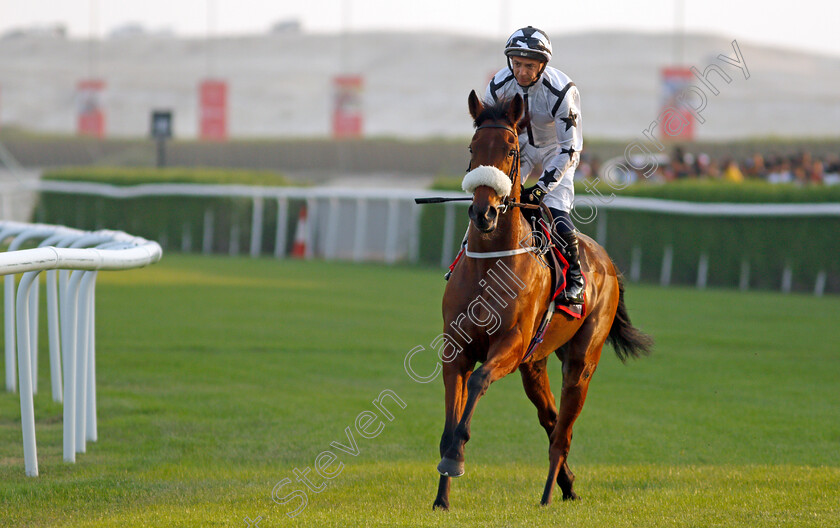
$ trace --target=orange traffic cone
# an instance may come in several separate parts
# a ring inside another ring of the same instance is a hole
[[[307,247],[307,211],[305,206],[303,206],[300,211],[295,233],[295,237],[292,249],[291,256],[295,258],[305,258]]]

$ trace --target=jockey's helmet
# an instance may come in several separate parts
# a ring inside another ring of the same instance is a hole
[[[551,43],[547,35],[543,31],[530,26],[516,30],[509,38],[506,43],[504,52],[507,57],[518,56],[538,60],[542,62],[548,62],[552,56],[552,48]]]

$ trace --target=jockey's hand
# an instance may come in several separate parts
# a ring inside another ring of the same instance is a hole
[[[539,205],[547,192],[544,189],[537,185],[527,188],[523,188],[521,198],[521,202],[532,205]]]

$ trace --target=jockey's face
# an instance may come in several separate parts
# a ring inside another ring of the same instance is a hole
[[[532,84],[536,81],[543,63],[535,59],[513,56],[510,60],[512,69],[516,80],[520,86],[528,86]]]

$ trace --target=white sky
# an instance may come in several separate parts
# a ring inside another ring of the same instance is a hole
[[[794,2],[777,0],[601,0],[572,2],[565,0],[370,0],[0,0],[0,34],[12,28],[60,23],[66,25],[72,37],[105,36],[114,28],[135,21],[152,30],[169,29],[180,35],[205,37],[210,27],[215,35],[226,35],[264,32],[276,21],[294,18],[300,20],[305,31],[334,32],[346,26],[351,31],[375,29],[404,31],[435,30],[503,38],[520,26],[532,25],[545,29],[552,37],[563,31],[574,32],[609,29],[671,32],[676,26],[678,6],[683,5],[685,29],[690,32],[710,32],[744,41],[818,52],[840,56],[840,3],[829,0],[798,0]]]

